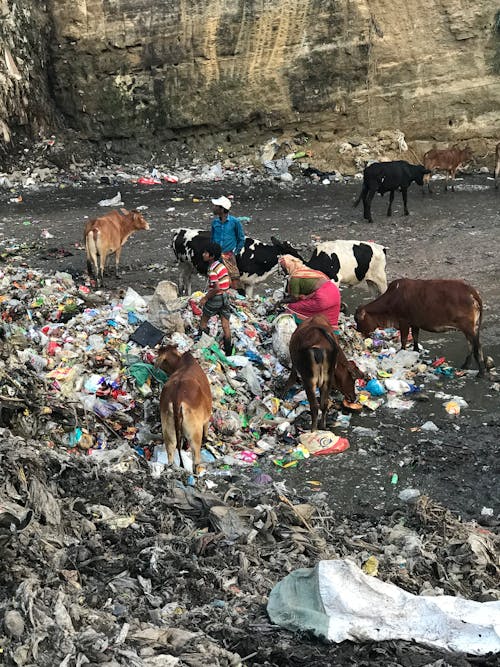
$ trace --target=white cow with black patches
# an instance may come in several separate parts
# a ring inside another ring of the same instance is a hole
[[[375,294],[380,294],[386,291],[387,287],[386,266],[386,247],[373,242],[364,242],[353,240],[338,240],[334,241],[327,241],[316,245],[311,258],[307,264],[311,268],[322,271],[335,283],[351,286],[365,281],[371,292]]]
[[[299,256],[297,252],[290,244],[271,237],[271,243],[266,243],[246,236],[245,245],[237,255],[236,259],[241,278],[241,282],[245,289],[247,296],[252,297],[255,285],[267,280],[278,270],[278,257],[284,254]],[[173,230],[172,248],[179,263],[179,293],[189,295],[192,291],[192,275],[197,273],[207,275],[208,264],[202,260],[202,251],[210,240],[210,232],[206,230],[183,228],[178,228]]]

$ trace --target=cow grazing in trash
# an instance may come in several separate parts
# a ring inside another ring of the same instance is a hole
[[[472,159],[473,154],[471,149],[467,146],[463,149],[456,146],[446,149],[431,149],[425,153],[423,161],[425,168],[431,172],[435,170],[446,170],[445,192],[448,188],[448,179],[452,179],[451,189],[454,191],[454,181],[457,170],[459,166],[468,162]],[[427,184],[429,193],[433,192],[430,183],[431,183],[431,173],[425,175],[424,180],[424,185]]]
[[[469,349],[462,368],[468,368],[473,354],[479,369],[479,376],[484,375],[484,364],[483,353],[479,339],[480,328],[482,319],[482,300],[477,291],[471,286],[460,280],[447,279],[421,280],[402,278],[391,281],[386,292],[370,303],[357,307],[355,318],[358,330],[366,337],[379,327],[397,327],[400,331],[402,349],[405,349],[410,329],[412,333],[414,350],[418,351],[419,329],[432,332],[442,332],[455,329],[462,331],[467,340]]]
[[[149,230],[149,225],[140,212],[135,210],[129,211],[122,209],[118,211],[113,211],[105,215],[87,222],[84,231],[84,238],[86,250],[88,272],[90,276],[94,267],[97,285],[104,286],[104,272],[107,256],[115,252],[115,274],[118,278],[118,270],[122,248],[127,239],[137,230]]]
[[[299,256],[296,250],[289,244],[272,237],[270,245],[246,236],[245,244],[241,251],[236,255],[236,259],[241,278],[241,282],[245,289],[247,296],[252,297],[255,285],[268,279],[278,268],[278,257],[283,254],[291,254],[295,256]],[[190,294],[192,290],[192,277],[195,272],[206,275],[208,267],[207,263],[203,261],[202,254],[206,245],[210,240],[210,232],[205,230],[184,228],[173,229],[174,235],[172,241],[172,245],[176,258],[179,263],[179,294]]]
[[[323,242],[316,245],[311,258],[306,264],[310,267],[323,272],[336,283],[352,286],[365,281],[374,294],[381,294],[387,289],[386,266],[386,247],[373,242],[363,242],[352,240],[337,240]]]
[[[177,447],[180,454],[184,437],[192,449],[195,474],[199,474],[201,463],[201,450],[203,437],[207,436],[208,426],[212,413],[212,398],[210,386],[207,376],[196,359],[188,352],[181,354],[173,344],[161,347],[158,351],[156,365],[170,375],[162,390],[160,398],[160,413],[163,436],[170,466],[174,463],[174,456]]]
[[[374,196],[377,192],[382,195],[390,191],[390,197],[387,216],[391,216],[395,190],[401,190],[405,215],[409,215],[407,204],[407,190],[413,181],[422,186],[424,176],[431,171],[423,166],[411,164],[405,161],[391,161],[387,162],[376,162],[364,168],[363,185],[359,196],[354,204],[355,208],[363,200],[364,218],[372,224],[371,204]]]
[[[304,387],[311,408],[311,430],[316,430],[318,426],[318,403],[316,395],[316,388],[320,393],[319,406],[321,410],[320,428],[325,428],[330,393],[334,388],[342,393],[346,401],[354,403],[356,399],[354,382],[356,378],[363,377],[353,361],[348,361],[343,351],[340,347],[331,325],[323,315],[315,315],[301,323],[293,333],[290,340],[290,355],[292,363],[292,370],[289,378],[283,390],[284,395],[300,378]]]

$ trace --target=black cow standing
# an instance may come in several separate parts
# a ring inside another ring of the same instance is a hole
[[[407,204],[407,190],[413,181],[422,186],[424,175],[431,172],[423,166],[411,164],[405,161],[392,161],[388,162],[375,162],[365,168],[363,176],[363,186],[360,194],[354,205],[356,207],[363,199],[364,213],[364,218],[372,224],[371,203],[376,192],[382,195],[390,191],[390,197],[387,216],[391,216],[395,190],[400,190],[402,194],[405,215],[409,215]]]

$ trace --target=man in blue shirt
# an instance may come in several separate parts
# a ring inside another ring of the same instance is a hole
[[[222,260],[228,271],[231,281],[231,287],[236,290],[241,294],[245,294],[245,291],[241,283],[240,276],[236,260],[236,254],[244,247],[245,241],[245,235],[241,223],[238,218],[229,215],[229,210],[231,206],[231,202],[226,196],[222,196],[217,199],[210,200],[214,206],[213,213],[216,216],[212,222],[211,231],[211,242],[220,244],[222,251]]]

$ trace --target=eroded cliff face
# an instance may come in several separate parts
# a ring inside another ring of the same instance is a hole
[[[45,56],[48,21],[53,28],[48,74],[54,101],[70,126],[92,141],[106,141],[118,146],[131,140],[147,146],[178,139],[195,142],[211,136],[235,145],[253,143],[279,132],[290,135],[304,131],[326,151],[347,139],[360,139],[384,130],[400,129],[409,141],[453,141],[478,137],[494,140],[500,133],[500,77],[497,72],[500,37],[495,4],[490,0],[435,0],[424,5],[401,0],[176,0],[46,0],[46,14],[41,7],[35,20],[41,23],[39,52]],[[13,105],[0,111],[7,124],[15,112]],[[11,85],[7,96],[19,97]]]
[[[49,86],[48,67],[51,21],[46,9],[46,3],[41,0],[34,2],[30,0],[0,0],[0,147],[8,145],[14,133],[25,131],[29,136],[35,136],[38,132],[47,133],[57,125],[56,115]]]

